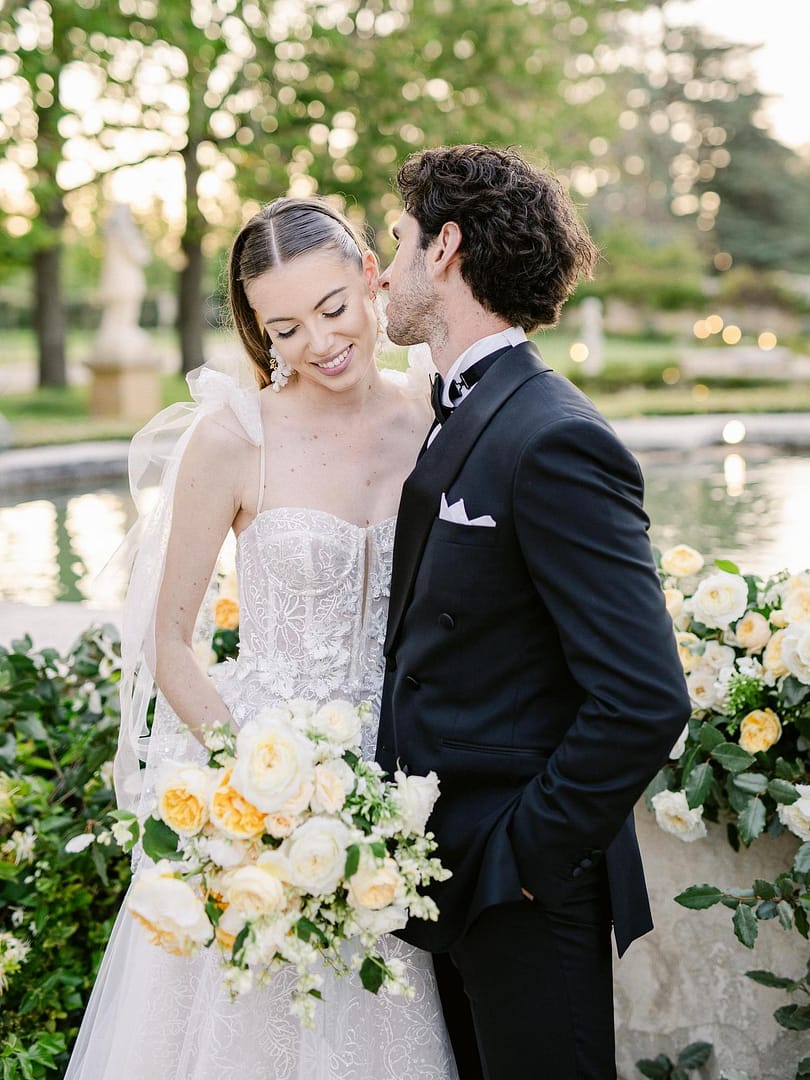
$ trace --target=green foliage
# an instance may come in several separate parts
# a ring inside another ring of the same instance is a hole
[[[704,1042],[696,1042],[690,1044],[680,1051],[674,1063],[666,1054],[660,1054],[654,1059],[642,1059],[636,1062],[636,1067],[642,1075],[653,1080],[687,1080],[689,1072],[702,1067],[709,1059],[713,1051],[712,1044]]]
[[[27,954],[3,987],[3,950],[0,946],[0,1075],[10,1080],[61,1074],[129,875],[128,861],[101,823],[113,806],[110,765],[117,741],[119,653],[115,629],[107,627],[86,632],[63,659],[53,648],[35,652],[28,637],[0,653],[0,932],[30,947]],[[76,855],[64,850],[67,842],[95,832],[96,839]]]
[[[616,297],[650,310],[678,310],[703,306],[706,298],[703,283],[704,260],[696,243],[686,235],[677,235],[657,244],[646,231],[626,223],[621,226],[611,224],[595,229],[595,237],[603,255],[594,280],[580,289],[580,294],[604,297]]]

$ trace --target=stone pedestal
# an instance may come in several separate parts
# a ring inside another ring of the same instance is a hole
[[[90,362],[88,366],[92,375],[90,391],[90,414],[95,416],[145,420],[157,413],[162,406],[159,362],[136,366],[128,365],[101,364]]]
[[[694,1076],[715,1080],[723,1070],[742,1070],[753,1080],[787,1080],[795,1075],[797,1063],[810,1052],[807,1033],[786,1031],[773,1020],[773,1010],[792,1000],[784,991],[761,987],[743,975],[747,970],[764,969],[789,977],[800,978],[807,965],[808,947],[796,931],[783,931],[777,919],[759,923],[759,937],[753,950],[745,949],[733,935],[730,910],[720,905],[705,911],[690,911],[674,903],[673,897],[692,884],[708,883],[723,887],[749,887],[755,878],[771,879],[791,864],[800,841],[788,833],[776,840],[761,836],[748,851],[733,852],[726,840],[724,828],[709,824],[707,838],[687,844],[661,831],[641,803],[636,810],[636,820],[650,893],[656,930],[634,943],[614,968],[618,1074],[621,1080],[639,1080],[635,1061],[665,1052],[674,1060],[678,1051],[693,1041],[708,1041],[715,1046],[709,1064]]]

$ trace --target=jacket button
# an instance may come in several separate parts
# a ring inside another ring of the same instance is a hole
[[[576,878],[582,875],[583,871],[584,873],[582,866],[577,865],[572,871],[572,877]]]
[[[590,869],[593,865],[593,860],[587,857],[582,859],[579,865],[584,870]]]
[[[404,681],[409,687],[415,690],[419,689],[421,685],[419,681],[411,675],[406,675]]]
[[[455,625],[455,621],[453,617],[450,613],[444,612],[438,616],[438,624],[442,627],[448,630],[452,630]]]

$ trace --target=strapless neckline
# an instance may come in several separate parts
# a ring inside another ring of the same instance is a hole
[[[276,514],[291,513],[305,513],[330,520],[340,526],[362,533],[372,532],[390,525],[396,521],[395,515],[364,527],[327,511],[315,508],[300,506],[280,506],[268,508],[259,512],[239,534],[237,542],[254,527],[260,519]]]

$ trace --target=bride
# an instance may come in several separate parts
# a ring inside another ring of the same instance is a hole
[[[160,498],[141,524],[123,624],[122,731],[116,763],[116,788],[120,804],[147,814],[154,798],[156,769],[166,760],[206,760],[199,738],[202,728],[225,721],[238,727],[269,702],[293,698],[371,700],[378,713],[382,681],[382,654],[396,513],[402,484],[414,463],[431,416],[427,396],[378,371],[373,355],[380,330],[377,262],[344,217],[319,200],[279,199],[260,211],[236,236],[228,268],[232,316],[254,371],[248,380],[203,367],[188,378],[197,406],[175,406],[155,419],[134,440],[130,471],[135,491],[161,473]],[[288,1012],[293,969],[282,969],[269,984],[231,1003],[213,949],[193,958],[171,956],[150,943],[133,916],[121,909],[65,1077],[69,1080],[455,1080],[456,1074],[429,956],[390,936],[381,943],[384,954],[401,958],[417,995],[411,1000],[372,995],[355,979],[326,975],[314,1030],[303,1028]],[[221,548],[230,528],[235,533],[240,606],[240,658],[206,676],[195,655],[195,628]],[[150,734],[145,720],[154,680],[160,689]],[[376,732],[365,734],[363,753],[373,759]]]

